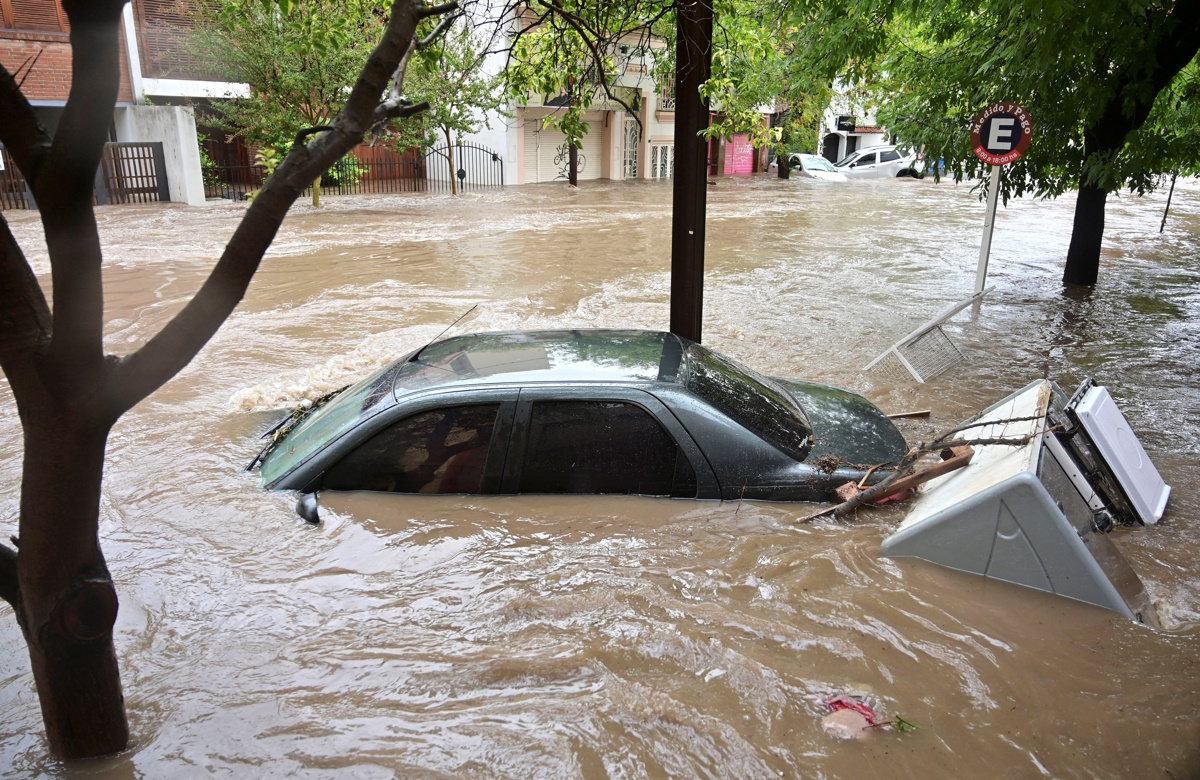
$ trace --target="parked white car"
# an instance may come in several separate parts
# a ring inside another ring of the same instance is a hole
[[[891,178],[899,176],[922,175],[922,171],[918,165],[918,156],[912,152],[892,145],[865,148],[852,153],[836,164],[836,169],[850,178]]]

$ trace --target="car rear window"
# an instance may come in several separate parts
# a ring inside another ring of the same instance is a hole
[[[555,493],[671,495],[679,458],[678,446],[667,431],[645,410],[633,404],[613,401],[547,401],[533,404],[530,417],[528,437],[518,493]],[[692,496],[695,491],[693,475]]]
[[[693,344],[687,348],[687,376],[685,382],[688,389],[789,456],[802,461],[807,454],[813,429],[805,413],[786,391],[775,383],[729,358],[717,354],[699,345]]]
[[[880,162],[888,162],[900,159],[901,156],[899,152],[892,150],[894,151],[885,151],[880,154]]]

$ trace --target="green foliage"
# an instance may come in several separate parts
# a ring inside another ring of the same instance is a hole
[[[323,186],[335,186],[352,187],[370,170],[354,154],[348,154],[327,170],[320,179]]]
[[[672,47],[651,46],[651,40],[673,40],[674,5],[656,0],[617,0],[611,3],[592,0],[531,0],[520,18],[505,74],[504,88],[507,96],[519,103],[543,96],[561,97],[565,104],[544,120],[544,125],[563,131],[569,144],[582,148],[582,139],[590,129],[582,116],[600,96],[624,103],[630,111],[636,108],[622,99],[615,88],[623,70],[616,53],[622,44],[646,53],[654,75],[659,81],[670,72],[670,60],[665,54]]]
[[[607,3],[585,0],[550,4],[534,1],[526,18],[537,18],[541,24],[528,24],[515,42],[508,68],[506,86],[509,96],[522,103],[532,95],[564,95],[569,103],[545,121],[566,134],[569,142],[579,145],[588,128],[581,117],[599,96],[615,86],[621,74],[619,61],[613,54],[621,44],[638,48],[649,55],[648,75],[660,84],[670,81],[675,69],[675,4],[642,0]],[[710,138],[745,132],[755,146],[794,146],[810,152],[815,149],[819,122],[830,95],[828,80],[814,79],[792,56],[797,39],[784,3],[779,0],[720,0],[714,5],[715,21],[711,76],[700,92],[718,116],[704,134]],[[789,111],[784,126],[771,128],[763,118],[781,105]]]
[[[431,106],[397,136],[399,149],[415,146],[430,146],[450,138],[478,132],[482,127],[489,127],[487,112],[502,112],[505,104],[502,86],[503,77],[488,75],[482,68],[488,42],[466,17],[462,17],[435,43],[423,51],[419,59],[410,64],[406,81],[406,94],[415,102],[428,101]]]
[[[276,149],[269,147],[265,147],[258,150],[255,155],[255,164],[263,167],[267,177],[273,174],[278,165],[282,161],[282,157]]]
[[[1033,119],[1035,134],[1026,156],[1005,168],[1003,196],[1036,193],[1052,197],[1085,183],[1111,191],[1127,186],[1140,193],[1154,186],[1159,172],[1174,170],[1195,171],[1200,165],[1196,103],[1196,62],[1173,79],[1158,65],[1182,45],[1194,55],[1200,34],[1193,19],[1171,0],[1095,0],[1082,4],[1069,0],[984,0],[968,4],[951,0],[861,1],[792,0],[793,23],[798,33],[797,55],[804,67],[825,78],[837,78],[867,89],[879,118],[901,142],[924,148],[928,158],[945,157],[948,174],[956,179],[983,175],[985,167],[971,152],[968,125],[979,110],[994,102],[1011,101],[1024,105]]]
[[[195,46],[231,81],[249,83],[252,95],[245,99],[213,102],[221,128],[241,136],[251,145],[271,147],[284,153],[298,130],[328,123],[341,107],[362,66],[385,25],[389,4],[383,0],[338,0],[298,2],[283,0],[225,0],[213,6],[202,5]]]
[[[208,139],[207,135],[201,132],[197,132],[198,151],[200,160],[203,181],[205,185],[214,185],[218,183],[218,176],[216,168],[216,163],[211,158],[205,145]]]

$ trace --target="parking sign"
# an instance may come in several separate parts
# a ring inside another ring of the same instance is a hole
[[[1032,133],[1032,125],[1028,114],[1019,104],[1003,102],[988,106],[977,115],[971,126],[971,140],[974,152],[979,159],[990,165],[998,166],[1007,164],[1019,159],[1029,146]]]

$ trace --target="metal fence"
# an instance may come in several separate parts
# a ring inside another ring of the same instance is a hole
[[[339,160],[321,177],[321,195],[376,194],[429,192],[448,193],[452,191],[452,172],[446,153],[447,146],[443,144],[430,150],[423,155],[409,153],[402,156],[374,154],[368,149],[362,149]],[[457,143],[451,147],[453,162],[453,180],[458,191],[469,191],[489,187],[498,187],[504,184],[503,160],[497,153],[485,147],[469,143]],[[202,168],[206,197],[244,200],[262,187],[267,177],[267,170],[260,165],[211,164]],[[311,195],[311,186],[305,189],[305,195]]]
[[[332,166],[321,178],[321,195],[402,193],[428,191],[423,161],[363,160],[348,154]],[[267,169],[260,165],[242,165],[214,164],[204,167],[203,174],[206,197],[244,200],[262,187],[267,177]],[[305,195],[311,195],[311,185],[304,190]]]

